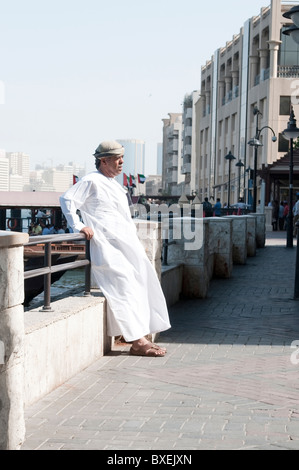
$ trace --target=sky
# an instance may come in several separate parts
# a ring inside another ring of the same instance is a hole
[[[184,95],[200,89],[200,77],[201,69],[219,47],[223,47],[240,30],[247,19],[260,13],[261,8],[269,6],[270,0],[252,0],[248,2],[237,0],[214,0],[212,4],[198,0],[104,0],[0,0],[0,148],[8,152],[24,152],[30,155],[31,169],[37,165],[52,166],[73,161],[90,171],[94,169],[94,159],[92,155],[99,143],[105,140],[130,139],[144,140],[146,145],[146,174],[156,174],[156,144],[162,141],[163,119],[168,117],[168,113],[181,112]]]

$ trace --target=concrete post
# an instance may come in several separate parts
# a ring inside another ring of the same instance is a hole
[[[24,299],[24,276],[23,253],[23,245],[28,242],[28,234],[4,231],[0,231],[0,346],[0,450],[16,450],[20,448],[25,438],[24,405],[24,355],[23,351],[24,335],[24,309],[22,304]]]

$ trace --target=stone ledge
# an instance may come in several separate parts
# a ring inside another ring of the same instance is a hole
[[[0,248],[9,248],[18,246],[22,246],[25,244],[29,242],[29,235],[25,233],[14,232],[6,231],[0,231]]]
[[[103,295],[100,291],[95,289],[90,296],[84,296],[83,292],[72,297],[68,297],[51,302],[52,311],[43,311],[41,307],[27,310],[24,314],[25,330],[25,334],[28,334],[39,329],[47,327],[56,322],[66,319],[74,314],[94,306],[105,303],[105,299]]]
[[[25,312],[24,367],[24,404],[26,408],[65,382],[111,350],[111,338],[107,338],[106,313],[107,302],[104,297],[98,294],[86,297],[82,295],[66,298],[51,302],[52,312],[42,312],[38,309]]]

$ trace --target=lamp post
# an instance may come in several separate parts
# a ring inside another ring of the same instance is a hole
[[[291,206],[291,202],[293,206],[293,139],[298,137],[294,131],[293,134],[290,138],[290,183],[290,194],[289,211],[290,219],[288,219],[287,234],[287,247],[293,247],[293,207]],[[294,24],[289,28],[283,32],[283,34],[291,36],[294,41],[299,45],[299,6],[293,6],[290,10],[283,14],[283,17],[287,18],[292,20]],[[299,299],[299,248],[298,250],[299,242],[299,224],[297,221],[297,246],[296,261],[295,280],[294,299],[297,300]],[[293,132],[296,128],[296,122],[293,107],[291,113],[290,120],[288,124],[287,134],[289,134],[290,129],[293,125]],[[282,134],[287,138],[289,137],[284,133]]]
[[[291,111],[290,118],[287,129],[284,130],[282,134],[286,139],[290,141],[290,153],[289,176],[289,212],[287,220],[287,248],[293,248],[293,233],[294,229],[293,222],[293,172],[294,165],[293,160],[293,140],[299,137],[299,129],[297,128],[295,116],[294,111],[292,106]]]
[[[236,167],[238,167],[238,201],[240,200],[241,188],[241,168],[245,166],[244,165],[243,163],[239,158],[238,164],[237,162]]]
[[[228,155],[225,156],[225,159],[229,161],[229,174],[228,191],[228,209],[230,206],[230,195],[231,177],[231,162],[236,159],[236,158],[232,155],[231,150]]]
[[[276,142],[277,138],[273,129],[269,126],[265,126],[261,129],[259,129],[259,116],[262,115],[262,114],[256,106],[255,107],[253,112],[256,117],[256,131],[255,138],[251,139],[248,143],[250,146],[255,148],[254,157],[253,183],[253,213],[256,213],[257,207],[257,166],[258,148],[263,146],[259,139],[260,137],[261,132],[265,129],[270,129],[273,134],[272,141],[272,142]]]
[[[247,175],[248,173],[247,187],[248,185],[247,198],[246,203],[249,204],[251,203],[252,197],[250,198],[249,196],[251,195],[250,190],[251,188],[249,186],[249,181],[253,180],[252,179],[252,173],[253,171],[251,167],[249,166],[246,170]]]

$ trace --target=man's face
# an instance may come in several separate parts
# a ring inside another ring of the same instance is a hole
[[[100,171],[106,176],[109,177],[115,177],[122,173],[124,160],[123,156],[114,156],[112,157],[105,157],[101,159]]]

